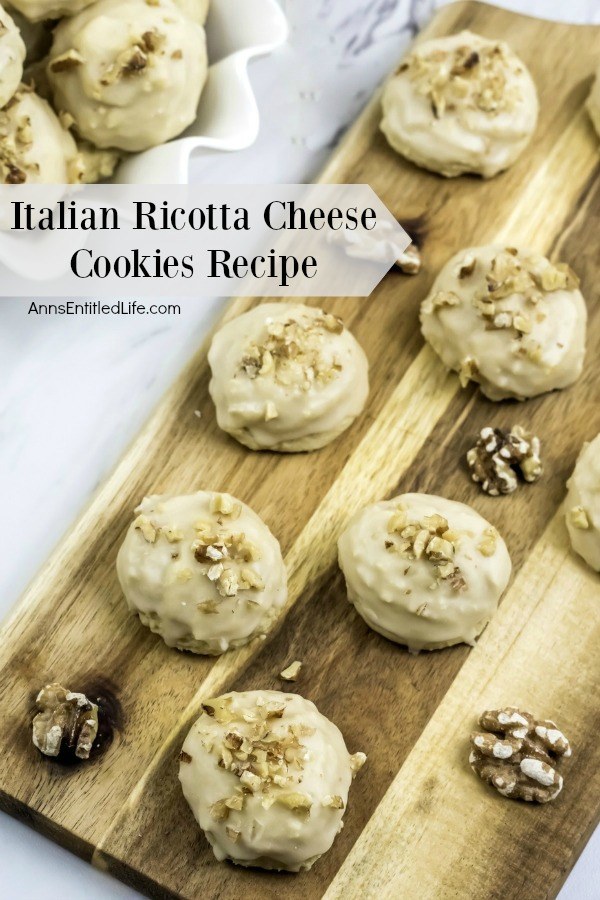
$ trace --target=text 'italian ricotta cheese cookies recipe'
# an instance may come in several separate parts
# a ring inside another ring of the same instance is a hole
[[[384,636],[413,650],[432,650],[463,642],[472,644],[493,615],[510,578],[511,562],[505,543],[493,526],[469,506],[437,496],[413,493],[372,504],[355,515],[338,541],[339,563],[345,577],[349,599],[369,626]]]
[[[458,372],[463,386],[472,381],[478,383],[483,394],[494,401],[510,398],[521,400],[571,385],[581,374],[585,352],[587,312],[577,277],[567,264],[552,263],[540,254],[509,247],[485,246],[463,250],[457,254],[442,268],[421,308],[421,332],[447,367]]]
[[[525,65],[503,41],[492,41],[467,31],[455,35],[422,42],[411,52],[385,87],[382,100],[383,116],[381,127],[390,145],[399,153],[418,165],[448,177],[469,173],[492,177],[512,165],[528,144],[536,126],[538,113],[538,101],[535,85]]]
[[[351,780],[367,759],[363,753],[349,754],[340,730],[316,709],[313,703],[299,696],[272,691],[250,691],[242,693],[230,693],[204,702],[202,714],[186,737],[180,757],[180,779],[184,795],[219,860],[228,859],[240,865],[297,872],[308,869],[329,849],[342,828]]]
[[[315,450],[328,444],[349,427],[365,406],[369,389],[367,359],[361,347],[339,318],[316,308],[290,303],[264,303],[227,323],[216,333],[209,351],[208,358],[212,374],[209,390],[215,404],[218,426],[248,448],[288,452]]]
[[[287,576],[279,544],[260,517],[245,504],[228,494],[200,491],[194,494],[171,497],[152,496],[144,499],[136,511],[137,516],[128,531],[117,558],[117,573],[128,605],[151,630],[160,635],[168,646],[197,653],[215,655],[240,646],[265,633],[287,599]]]

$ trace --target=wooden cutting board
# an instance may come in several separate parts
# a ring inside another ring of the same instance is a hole
[[[440,11],[425,35],[442,35],[465,28],[508,41],[531,68],[540,92],[541,118],[533,145],[509,172],[487,183],[473,177],[447,181],[406,164],[389,149],[379,133],[377,98],[356,123],[321,178],[325,181],[368,182],[395,214],[417,233],[426,263],[415,279],[391,271],[369,300],[327,300],[325,307],[343,316],[369,355],[372,389],[367,411],[341,439],[315,454],[288,456],[251,453],[219,433],[207,391],[206,348],[200,349],[107,482],[33,582],[0,634],[0,800],[2,807],[99,866],[154,897],[217,898],[416,898],[543,898],[555,896],[596,822],[600,808],[600,579],[571,554],[560,508],[567,479],[582,443],[600,431],[598,306],[600,202],[599,147],[583,108],[600,47],[600,29],[546,23],[464,1]],[[294,658],[305,662],[298,689],[341,727],[350,749],[366,751],[370,759],[353,786],[344,829],[331,850],[309,873],[289,877],[217,864],[182,797],[177,778],[177,754],[203,698],[228,689],[282,688],[277,673]],[[201,488],[230,491],[252,505],[281,541],[290,574],[290,604],[270,638],[214,660],[171,651],[127,613],[115,576],[115,556],[137,502],[145,493],[190,491]],[[347,602],[336,560],[336,539],[352,512],[369,502],[407,490],[436,492],[471,504],[499,528],[511,551],[516,573],[499,611],[473,650],[463,646],[417,657],[368,630]],[[527,244],[571,263],[580,275],[590,311],[589,350],[584,375],[573,389],[524,403],[491,404],[472,389],[462,390],[420,338],[417,315],[420,302],[445,259],[463,246],[494,241]],[[473,777],[467,764],[469,733],[483,707],[515,703],[556,719],[572,739],[575,754],[565,767],[565,789],[556,803],[537,808],[504,800]],[[30,742],[30,713],[37,688],[56,679],[76,689],[99,688],[124,711],[110,746],[95,762],[71,768],[41,759]],[[542,437],[547,472],[540,483],[499,500],[484,496],[468,478],[463,457],[481,426],[526,423]],[[237,315],[255,301],[234,302],[226,315]]]

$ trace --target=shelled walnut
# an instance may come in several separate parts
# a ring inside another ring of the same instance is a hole
[[[39,711],[33,720],[33,743],[44,755],[56,757],[63,751],[71,751],[78,759],[88,759],[98,731],[98,706],[81,693],[71,692],[56,682],[43,687],[35,700]]]
[[[398,257],[395,262],[395,266],[404,274],[415,275],[420,272],[422,265],[422,259],[420,251],[416,244],[411,243]]]
[[[519,475],[527,482],[531,483],[537,481],[543,473],[543,467],[540,456],[541,447],[539,438],[517,425],[510,430],[488,427],[482,428],[476,445],[467,452],[467,462],[471,471],[472,480],[480,484],[483,491],[492,496],[511,493],[517,489]]]
[[[533,715],[514,707],[507,707],[503,709],[486,711],[479,717],[479,723],[483,731],[471,733],[471,750],[469,761],[473,771],[505,797],[531,802],[546,803],[556,798],[563,788],[563,777],[555,768],[558,759],[571,756],[571,748],[568,740],[552,721],[535,719]]]

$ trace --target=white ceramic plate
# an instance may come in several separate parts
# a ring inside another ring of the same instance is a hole
[[[114,180],[120,183],[139,184],[188,184],[189,158],[196,148],[233,151],[248,147],[255,141],[259,130],[259,113],[248,73],[248,64],[253,57],[266,54],[285,42],[288,32],[287,22],[276,0],[212,0],[206,27],[208,53],[210,64],[207,82],[201,97],[196,120],[182,136],[165,144],[127,158],[119,167]]]

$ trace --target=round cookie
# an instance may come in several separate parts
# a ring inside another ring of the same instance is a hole
[[[203,703],[203,712],[186,737],[180,757],[180,779],[184,795],[218,860],[228,859],[240,865],[296,872],[309,869],[318,858],[329,849],[340,830],[352,778],[367,758],[361,753],[349,755],[340,730],[318,711],[313,703],[297,695],[271,691],[249,691],[241,693],[230,693]]]
[[[249,448],[286,452],[307,451],[323,447],[347,429],[364,408],[368,395],[368,363],[362,348],[338,318],[319,309],[295,303],[265,303],[226,323],[214,336],[208,356],[212,374],[209,390],[215,405],[219,427]]]
[[[599,67],[589,96],[586,105],[588,112],[598,136],[600,137],[600,69]]]
[[[58,184],[70,183],[75,179],[78,161],[76,144],[69,132],[63,128],[58,118],[48,103],[22,84],[7,106],[0,111],[0,183],[9,184],[35,183]]]
[[[600,433],[594,440],[585,444],[578,458],[573,474],[567,483],[568,491],[566,503],[566,522],[573,549],[596,571],[600,571]]]
[[[418,165],[448,177],[469,173],[492,177],[512,165],[528,144],[536,126],[538,113],[538,101],[535,85],[525,65],[503,41],[492,41],[467,31],[458,34],[419,43],[406,58],[384,89],[382,101],[383,113],[381,128],[391,146],[399,153]]]
[[[587,313],[577,277],[567,265],[550,263],[545,257],[530,251],[494,246],[485,246],[460,251],[441,270],[421,308],[422,333],[448,368],[458,371],[463,387],[471,380],[478,383],[485,396],[494,401],[510,398],[521,400],[571,385],[581,374],[585,351]]]
[[[13,20],[2,6],[0,6],[0,108],[4,107],[17,91],[22,78],[26,49],[18,29]]]
[[[215,655],[243,645],[266,632],[287,599],[287,576],[279,544],[260,517],[246,505],[228,494],[200,491],[190,495],[169,497],[153,496],[144,499],[136,510],[137,516],[128,531],[117,558],[117,574],[128,605],[153,632],[160,634],[168,646],[203,654]]]
[[[144,150],[176,137],[194,121],[201,92],[207,76],[207,55],[204,29],[190,19],[169,0],[156,0],[151,6],[143,0],[101,0],[78,14],[59,23],[55,31],[47,69],[56,107],[71,115],[79,135],[101,148],[112,147],[131,152]]]
[[[338,541],[339,563],[346,580],[348,597],[367,624],[382,635],[413,650],[432,650],[464,642],[472,645],[494,613],[510,578],[511,562],[505,543],[492,525],[467,505],[432,495],[406,494],[367,507],[354,516]]]

